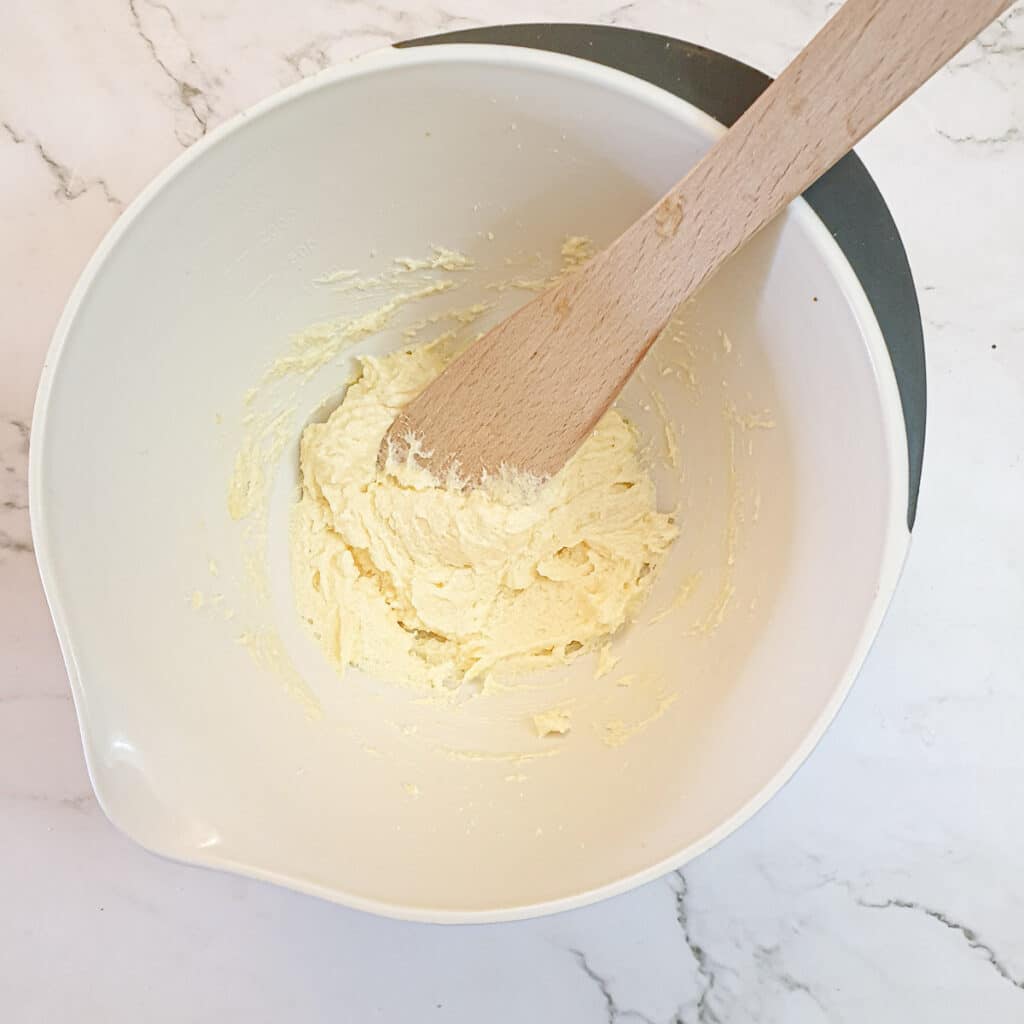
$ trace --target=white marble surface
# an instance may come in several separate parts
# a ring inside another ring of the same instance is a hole
[[[358,1021],[747,1022],[1024,1020],[1024,588],[1024,289],[1020,286],[1024,230],[1024,6],[1014,8],[859,148],[894,210],[916,272],[926,324],[930,377],[929,439],[919,521],[903,582],[867,665],[833,728],[798,776],[748,826],[678,874],[596,907],[544,920],[492,927],[438,929],[379,920],[265,885],[170,864],[143,852],[107,824],[89,789],[63,667],[35,571],[26,508],[26,461],[34,389],[49,336],[74,280],[104,231],[149,178],[185,147],[236,111],[304,74],[405,36],[505,20],[579,20],[643,27],[700,42],[776,72],[836,5],[822,0],[522,0],[514,5],[490,0],[233,2],[229,0],[8,0],[0,14],[0,768],[0,1008],[8,1021]]]

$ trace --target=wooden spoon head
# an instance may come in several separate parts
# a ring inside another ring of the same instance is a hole
[[[537,297],[468,348],[399,414],[383,438],[378,464],[405,457],[413,443],[418,463],[430,469],[439,480],[449,480],[452,473],[470,486],[513,469],[541,481],[554,475],[579,447],[614,400],[655,335],[647,325],[637,343],[637,312],[621,302],[621,288],[610,288],[607,279],[610,269],[598,257],[572,278]]]

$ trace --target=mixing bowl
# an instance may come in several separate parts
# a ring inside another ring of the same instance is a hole
[[[727,58],[655,36],[580,27],[522,27],[378,53],[290,88],[211,134],[150,185],[108,235],[70,298],[45,366],[34,421],[30,482],[32,522],[40,569],[69,672],[91,779],[109,819],[144,846],[174,858],[256,876],[383,914],[433,921],[509,919],[578,905],[625,889],[682,864],[741,824],[790,777],[835,714],[876,632],[906,552],[920,463],[924,382],[913,288],[892,223],[860,164],[850,157],[810,195],[828,226],[801,200],[720,273],[672,324],[620,401],[643,434],[663,509],[677,508],[681,532],[636,621],[621,632],[599,674],[597,651],[537,676],[432,696],[351,670],[339,678],[298,620],[290,593],[287,534],[301,428],[336,406],[357,357],[452,331],[469,337],[523,301],[568,259],[608,242],[702,154],[723,128],[686,96],[727,121],[755,96],[764,79]],[[554,706],[570,716],[569,733],[539,736],[532,716]],[[294,334],[321,323],[297,363]]]

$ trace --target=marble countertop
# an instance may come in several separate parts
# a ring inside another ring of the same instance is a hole
[[[264,884],[167,863],[141,850],[107,823],[89,789],[67,682],[34,564],[27,512],[27,449],[35,387],[50,334],[76,277],[107,227],[144,184],[179,152],[232,114],[290,82],[352,55],[402,38],[503,20],[574,20],[640,27],[700,42],[776,73],[837,5],[825,0],[522,0],[513,6],[486,0],[235,2],[228,0],[66,0],[52,6],[14,0],[3,7],[0,49],[0,656],[0,1002],[9,1021],[402,1021],[708,1024],[731,1022],[1024,1021],[1024,532],[1024,292],[1020,277],[1024,220],[1024,7],[1017,5],[859,147],[903,233],[921,294],[929,364],[929,433],[919,517],[903,581],[872,653],[836,723],[799,774],[752,822],[682,871],[627,895],[575,913],[510,925],[445,929],[383,921]]]

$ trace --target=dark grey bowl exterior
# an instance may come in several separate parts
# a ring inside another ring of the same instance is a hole
[[[851,152],[805,192],[803,196],[836,240],[863,287],[885,339],[901,400],[908,456],[908,530],[914,525],[922,469],[926,418],[926,369],[922,327],[916,291],[906,253],[890,212],[862,161]],[[641,78],[683,99],[729,127],[772,81],[766,74],[721,53],[666,36],[618,27],[580,24],[519,24],[469,29],[406,41],[400,47],[461,43],[510,45],[558,52],[602,64]]]

